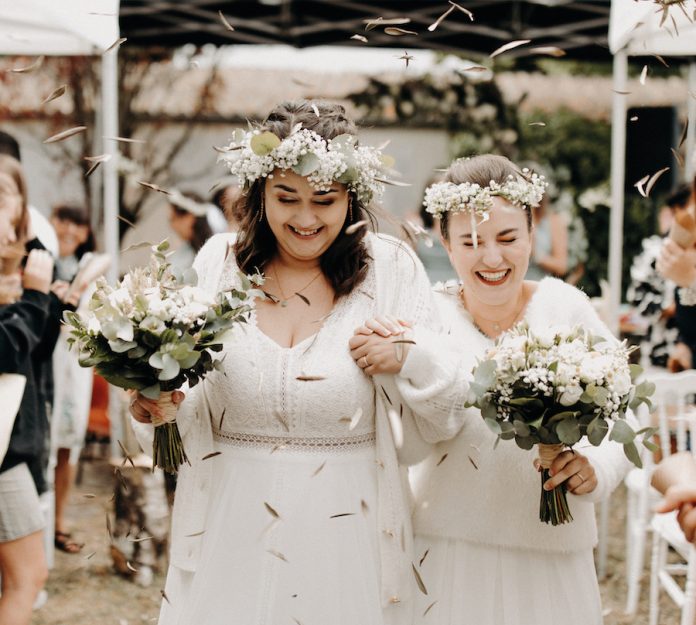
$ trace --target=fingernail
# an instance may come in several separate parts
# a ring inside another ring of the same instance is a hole
[[[551,487],[547,481],[543,486],[544,490],[548,491],[551,490]]]
[[[552,477],[556,474],[555,473],[553,470],[549,469],[549,476]]]

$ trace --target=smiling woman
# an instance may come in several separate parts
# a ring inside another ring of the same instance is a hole
[[[340,105],[318,102],[293,102],[275,107],[261,127],[251,132],[236,131],[225,158],[244,191],[239,203],[243,218],[236,242],[223,235],[214,236],[200,251],[194,265],[206,289],[213,293],[230,288],[238,271],[263,270],[265,298],[258,298],[248,327],[240,327],[225,344],[223,375],[211,376],[189,391],[176,419],[192,466],[181,466],[173,513],[172,554],[159,625],[221,625],[231,622],[257,625],[290,621],[339,625],[410,625],[413,585],[410,514],[401,479],[387,405],[400,399],[388,380],[378,386],[357,367],[346,347],[355,327],[368,317],[383,313],[429,325],[432,299],[425,271],[409,247],[392,238],[368,232],[369,206],[381,190],[386,167],[379,151],[357,144],[356,129]],[[131,409],[145,449],[153,404],[136,399]],[[398,328],[391,339],[400,344]]]

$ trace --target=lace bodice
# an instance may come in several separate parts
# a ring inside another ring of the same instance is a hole
[[[219,438],[249,445],[262,438],[323,439],[363,438],[374,432],[375,399],[373,382],[356,365],[350,355],[348,342],[356,327],[375,315],[373,299],[368,294],[374,292],[374,272],[370,270],[364,282],[350,294],[340,299],[328,317],[317,325],[317,333],[291,348],[283,348],[258,328],[254,313],[248,324],[241,324],[235,328],[224,349],[224,371],[213,374],[203,383],[210,408],[213,432]],[[219,287],[224,290],[232,285],[237,269],[231,254],[223,269]],[[360,410],[361,417],[353,419]]]

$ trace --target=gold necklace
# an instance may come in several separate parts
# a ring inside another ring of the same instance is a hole
[[[525,305],[525,299],[522,293],[522,300],[520,305],[514,314],[510,323],[505,329],[506,330],[513,326],[523,312]],[[502,324],[497,321],[491,321],[493,332],[497,335],[503,331]],[[460,287],[459,292],[459,297],[464,307],[468,310],[466,306],[466,300],[464,294],[463,287]],[[470,313],[475,326],[484,334],[489,335],[482,329],[480,324],[475,319],[473,313]]]
[[[303,302],[311,307],[311,303],[309,299],[302,295],[302,292],[312,285],[322,273],[321,270],[303,287],[289,297],[286,297],[279,279],[275,265],[273,265],[272,268],[274,277],[282,299],[275,298],[275,303],[279,304],[283,307],[287,307],[289,301],[295,297],[299,297]]]

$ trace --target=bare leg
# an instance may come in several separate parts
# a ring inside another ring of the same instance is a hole
[[[0,544],[0,572],[2,576],[2,596],[0,596],[0,624],[5,625],[29,625],[31,618],[32,608],[39,592],[45,583],[48,574],[43,545],[43,532],[39,531],[18,539]]]
[[[57,450],[57,457],[54,480],[55,496],[55,531],[63,533],[67,531],[64,520],[64,510],[67,503],[75,472],[75,468],[69,463],[70,455],[70,450],[65,448]]]

